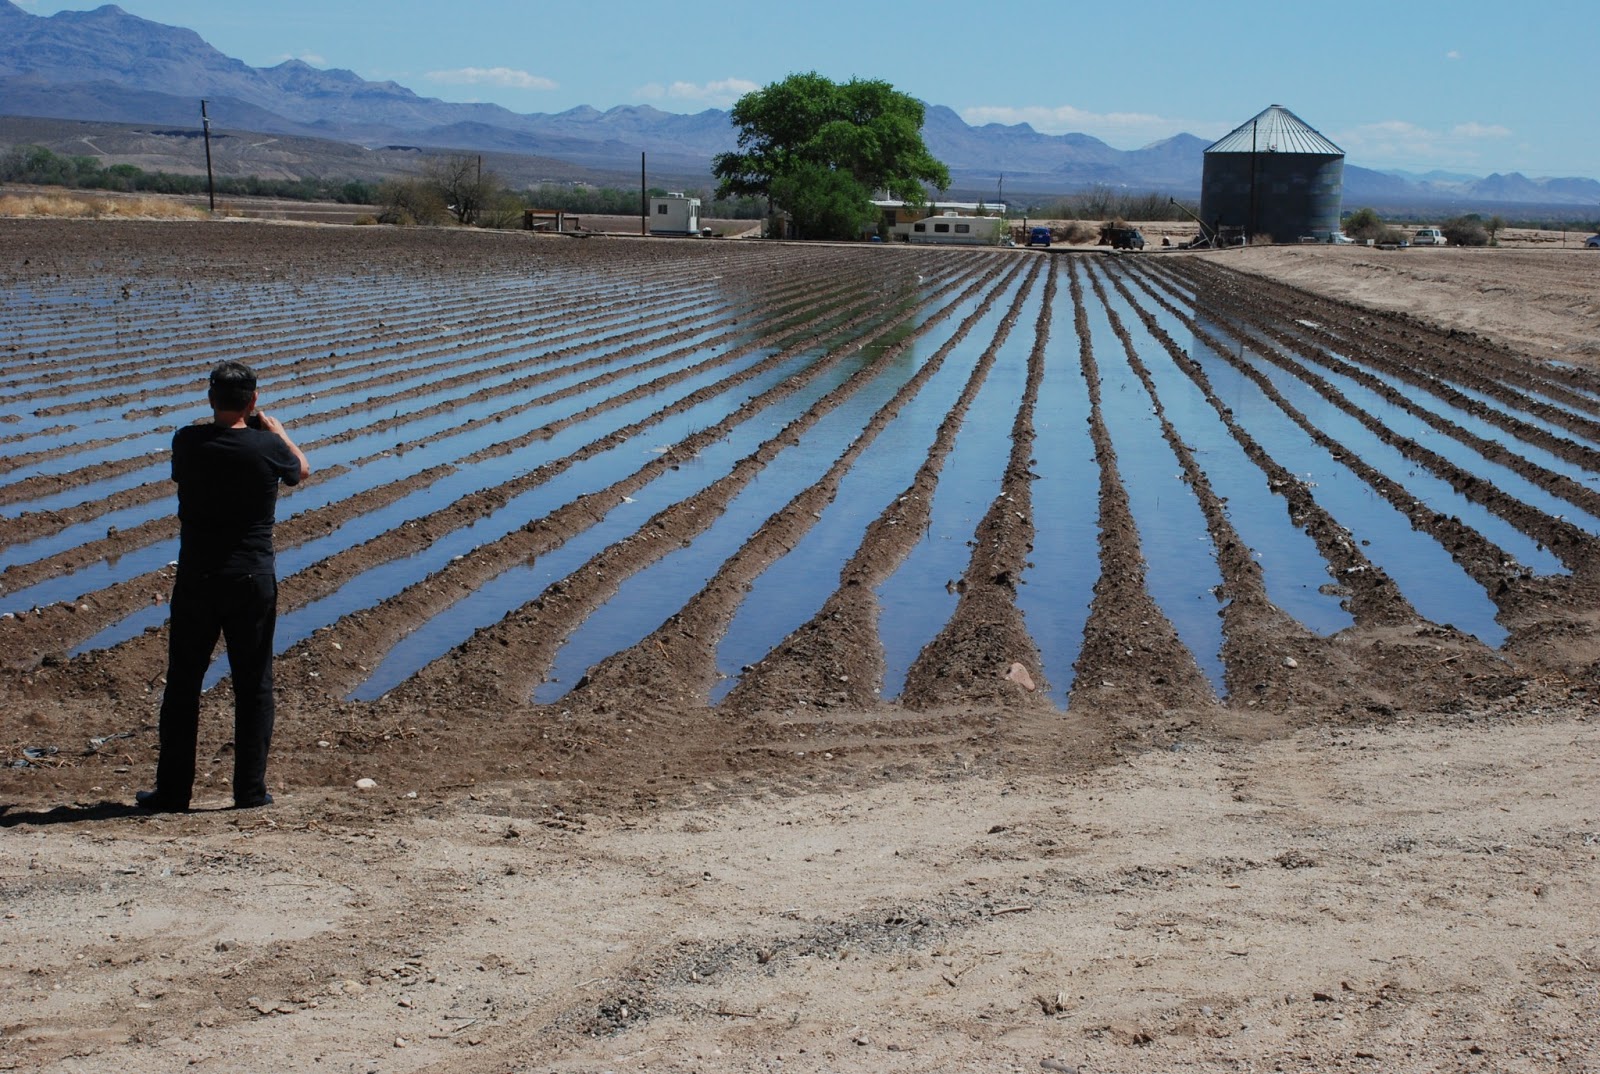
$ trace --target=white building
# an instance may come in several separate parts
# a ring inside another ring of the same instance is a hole
[[[698,212],[701,203],[699,199],[676,192],[650,199],[649,233],[653,235],[674,236],[698,235],[700,231]]]

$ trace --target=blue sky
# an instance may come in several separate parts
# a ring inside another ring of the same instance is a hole
[[[1600,0],[1348,0],[1329,3],[1253,0],[967,0],[833,0],[552,3],[536,0],[119,0],[125,12],[194,30],[220,51],[256,67],[293,57],[374,80],[392,79],[422,95],[454,101],[490,101],[522,113],[643,104],[678,113],[728,107],[741,93],[799,71],[883,79],[929,103],[950,106],[971,124],[1026,122],[1044,133],[1086,133],[1128,150],[1182,132],[1213,140],[1273,103],[1284,105],[1344,149],[1349,163],[1375,169],[1600,177],[1600,89],[1594,40]],[[38,15],[100,6],[76,0],[20,0],[21,8]]]

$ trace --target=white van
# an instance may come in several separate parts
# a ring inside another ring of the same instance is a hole
[[[1416,231],[1412,240],[1412,246],[1432,245],[1437,246],[1445,246],[1449,244],[1439,228],[1421,228]]]

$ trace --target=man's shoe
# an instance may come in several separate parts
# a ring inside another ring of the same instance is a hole
[[[236,799],[234,803],[234,809],[249,809],[265,807],[272,804],[274,800],[270,793],[264,792],[258,797],[243,799]]]
[[[136,804],[140,809],[153,813],[183,813],[189,811],[189,803],[185,801],[179,801],[163,795],[157,790],[142,790],[135,793]]]

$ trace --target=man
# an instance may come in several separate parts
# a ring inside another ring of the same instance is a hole
[[[274,720],[272,665],[277,589],[272,538],[278,482],[294,486],[310,475],[309,463],[277,418],[256,411],[256,375],[243,363],[227,360],[210,372],[208,397],[213,421],[179,428],[172,443],[172,475],[178,486],[180,541],[177,575],[170,604],[168,670],[159,721],[159,755],[155,789],[136,793],[137,805],[152,812],[186,812],[194,783],[200,694],[218,636],[225,639],[235,698],[233,801],[236,808],[256,808],[272,803],[264,776]]]

